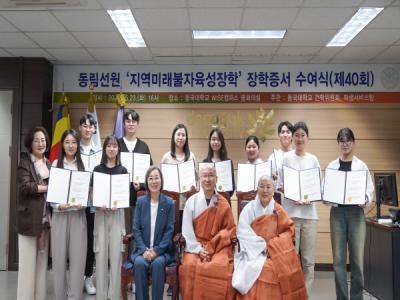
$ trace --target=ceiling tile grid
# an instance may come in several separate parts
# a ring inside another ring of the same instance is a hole
[[[291,63],[361,63],[400,62],[400,1],[396,0],[249,0],[86,0],[87,6],[80,6],[21,8],[0,8],[0,57],[21,56],[42,56],[57,64],[76,63],[101,64],[245,64]],[[345,47],[337,47],[329,48],[324,46],[361,6],[381,6],[386,8]],[[131,9],[146,43],[147,48],[128,48],[107,13],[107,9]],[[288,30],[283,39],[205,40],[193,40],[192,30],[270,30],[272,29]]]

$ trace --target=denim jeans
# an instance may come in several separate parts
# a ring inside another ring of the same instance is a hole
[[[364,213],[363,209],[358,206],[342,206],[338,207],[332,207],[330,213],[330,224],[333,260],[333,265],[335,276],[335,283],[337,299],[343,300],[349,299],[347,279],[346,263],[347,257],[347,246],[349,251],[349,257],[351,269],[351,276],[350,299],[354,300],[363,299],[364,276],[363,271],[364,250],[366,231],[366,227]]]
[[[297,252],[300,254],[301,262],[304,275],[305,283],[307,292],[310,299],[311,291],[314,279],[315,253],[315,246],[317,235],[317,230],[318,220],[298,218],[293,218],[295,225],[295,243]]]

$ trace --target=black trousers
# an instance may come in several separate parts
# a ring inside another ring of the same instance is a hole
[[[94,226],[95,213],[91,213],[90,211],[90,207],[87,207],[86,210],[87,230],[87,253],[86,257],[85,276],[89,277],[93,275],[93,269],[95,254],[94,256],[93,246],[93,242],[94,238],[93,234]]]

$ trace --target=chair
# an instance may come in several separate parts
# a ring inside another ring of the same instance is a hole
[[[238,215],[237,214],[238,219],[243,208],[251,201],[255,199],[257,192],[255,191],[251,191],[247,192],[237,192],[236,194],[238,202],[238,207],[237,211]],[[275,191],[274,196],[275,201],[281,204],[281,193],[276,192]]]
[[[176,255],[177,262],[175,263],[165,266],[165,281],[172,289],[172,299],[178,299],[179,293],[178,271],[179,259],[179,255]],[[134,272],[132,269],[126,270],[122,265],[121,272],[121,293],[123,300],[128,300],[127,290],[128,283],[134,283]],[[162,191],[163,194],[172,198],[175,202],[175,211],[176,219],[174,232],[174,237],[179,231],[180,233],[180,227],[179,200],[179,194],[175,192],[167,191]],[[126,234],[123,239],[123,245],[129,245],[133,238],[133,234]],[[127,261],[130,254],[127,250],[124,253],[123,261]],[[148,194],[144,191],[138,191],[138,197]],[[177,248],[176,241],[175,243],[176,238],[175,237],[173,239],[176,250]],[[151,278],[149,278],[149,284],[151,284]]]

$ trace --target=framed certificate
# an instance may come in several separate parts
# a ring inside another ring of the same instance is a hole
[[[283,165],[284,197],[291,200],[298,201],[318,201],[322,199],[321,188],[320,168],[314,168],[302,170],[297,170]]]
[[[150,161],[151,159],[149,154],[136,153],[128,152],[121,152],[120,154],[121,160],[121,164],[128,170],[130,179],[131,182],[135,182],[144,183],[145,181],[145,176],[146,172],[150,166]]]
[[[95,167],[101,163],[102,153],[101,149],[100,151],[94,153],[89,155],[83,154],[81,152],[81,158],[87,172],[88,171],[93,172],[94,167]]]
[[[342,171],[334,169],[327,168],[325,171],[325,178],[323,188],[323,200],[334,203],[345,205],[352,205],[365,204],[366,199],[367,179],[367,170],[357,171]]]
[[[164,185],[163,189],[166,190],[175,192],[182,193],[186,192],[190,190],[192,186],[196,186],[196,179],[195,164],[193,160],[191,160],[178,164],[161,164],[161,170],[163,175],[164,181]]]
[[[122,208],[129,207],[129,201],[130,197],[129,192],[129,187],[130,183],[129,178],[129,174],[119,174],[113,175],[96,172],[93,172],[93,206],[97,207],[116,208]]]
[[[77,205],[87,206],[88,200],[90,181],[91,176],[90,172],[74,171],[55,167],[51,167],[50,173],[49,184],[48,188],[46,201],[52,203],[65,204],[67,203]]]
[[[237,191],[244,192],[252,191],[257,189],[258,181],[260,177],[265,175],[271,178],[272,172],[272,161],[267,161],[262,163],[256,164],[250,164],[248,163],[244,164],[240,163],[238,164],[237,179]]]

